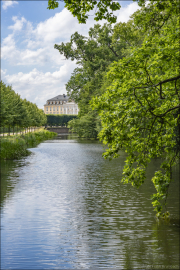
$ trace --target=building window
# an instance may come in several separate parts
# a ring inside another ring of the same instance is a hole
[[[55,111],[55,107],[53,107],[53,111]]]
[[[57,111],[59,111],[59,107],[57,107]]]
[[[48,111],[48,107],[46,107],[46,111]]]
[[[52,111],[52,107],[50,107],[50,111]]]

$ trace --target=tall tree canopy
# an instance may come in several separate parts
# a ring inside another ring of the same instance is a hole
[[[1,80],[0,85],[1,92],[0,107],[1,127],[14,126],[24,127],[41,126],[46,124],[47,120],[46,116],[43,111],[44,110],[39,109],[36,104],[30,102],[25,99],[21,99],[20,95],[19,95],[13,90],[11,86],[6,86]]]
[[[89,125],[90,130],[84,134],[94,134],[93,129],[100,130],[99,137],[102,142],[109,146],[104,156],[108,158],[117,157],[121,149],[125,150],[128,154],[122,180],[125,183],[130,183],[138,188],[144,181],[147,166],[151,159],[157,157],[162,160],[161,166],[152,179],[157,192],[152,196],[153,204],[158,216],[168,216],[166,205],[169,186],[172,179],[172,167],[178,162],[180,155],[180,79],[179,64],[180,60],[179,45],[180,33],[179,20],[180,0],[151,0],[147,3],[143,0],[138,0],[141,9],[132,15],[130,20],[126,23],[117,23],[114,28],[110,25],[97,25],[90,29],[88,39],[76,33],[72,36],[69,43],[54,46],[68,59],[77,60],[78,67],[74,71],[66,86],[68,92],[80,107],[80,119],[72,121],[72,128],[78,126],[81,137]],[[96,128],[93,122],[97,123]],[[95,110],[93,115],[92,108]],[[84,123],[92,123],[87,125]]]
[[[98,24],[89,30],[89,37],[83,36],[76,32],[71,36],[71,40],[65,44],[63,42],[59,45],[55,44],[55,48],[68,59],[75,60],[77,61],[77,67],[72,74],[70,79],[66,85],[66,89],[68,94],[78,105],[80,109],[79,116],[83,118],[80,120],[75,120],[69,123],[74,131],[78,132],[79,135],[87,137],[96,137],[99,129],[99,122],[97,112],[93,111],[89,103],[93,96],[100,96],[104,91],[104,78],[109,66],[113,61],[121,59],[123,56],[123,50],[127,45],[123,39],[119,42],[115,36],[113,41],[113,29],[110,24],[101,26]],[[84,125],[84,121],[93,121],[92,125]],[[123,24],[121,28],[125,29],[127,27]],[[129,29],[132,26],[128,25]]]
[[[135,46],[130,48],[126,57],[112,64],[106,76],[108,83],[106,91],[102,96],[94,98],[93,103],[94,108],[98,109],[102,123],[102,129],[99,135],[100,139],[110,147],[103,156],[108,157],[118,157],[120,149],[125,149],[128,155],[124,169],[122,182],[126,183],[130,183],[134,186],[138,187],[145,181],[145,173],[148,162],[153,158],[157,157],[162,158],[161,168],[156,172],[152,180],[157,191],[152,197],[154,206],[158,216],[162,215],[163,205],[166,211],[166,202],[169,186],[172,179],[172,167],[179,161],[180,155],[180,90],[180,78],[179,65],[180,61],[179,44],[180,33],[179,20],[179,12],[178,1],[162,1],[162,7],[151,3],[146,7],[134,14],[134,24],[138,25],[145,33],[145,37],[140,47]],[[157,20],[151,20],[152,13]],[[163,215],[168,215],[167,210]]]
[[[76,60],[78,67],[74,71],[71,77],[66,86],[67,91],[71,98],[75,100],[78,104],[80,108],[80,114],[83,115],[88,112],[89,108],[89,102],[93,95],[100,95],[100,90],[104,73],[109,65],[114,61],[119,59],[122,57],[120,49],[117,44],[112,42],[112,33],[113,31],[111,25],[105,25],[104,26],[96,25],[89,30],[89,37],[82,36],[77,31],[71,36],[71,40],[65,44],[63,42],[59,45],[55,44],[54,48],[59,50],[60,54],[64,55],[66,59]]]

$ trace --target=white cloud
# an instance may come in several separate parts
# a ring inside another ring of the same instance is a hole
[[[20,18],[16,16],[12,17],[14,24],[7,27],[13,32],[2,40],[2,45],[1,52],[2,60],[6,60],[6,68],[9,63],[9,70],[13,67],[18,66],[18,70],[22,65],[22,72],[25,67],[29,69],[29,73],[20,72],[9,75],[7,71],[3,71],[2,76],[6,84],[12,84],[14,90],[20,94],[21,94],[22,98],[26,98],[32,102],[36,102],[41,108],[45,101],[49,98],[56,95],[65,93],[65,85],[70,77],[76,63],[69,60],[64,61],[64,56],[59,54],[58,50],[54,49],[54,43],[68,42],[72,34],[76,31],[82,35],[87,36],[90,27],[93,27],[97,22],[95,22],[93,16],[88,19],[87,24],[79,24],[77,19],[66,9],[61,10],[63,11],[57,13],[52,17],[34,26],[32,22],[28,21],[23,17]],[[139,7],[136,3],[132,3],[125,8],[121,8],[116,14],[118,18],[117,22],[127,22],[129,18]],[[105,21],[98,22],[101,26]]]
[[[137,2],[134,2],[130,4],[126,7],[122,7],[120,10],[120,11],[117,12],[117,22],[127,22],[132,14],[139,9],[140,9],[140,6],[138,6]]]
[[[23,26],[23,24],[27,22],[25,18],[23,16],[20,21],[17,16],[13,16],[12,19],[15,23],[14,25],[8,27],[8,29],[12,29],[14,31],[18,31],[22,30]]]
[[[8,27],[8,28],[12,30],[12,34],[5,38],[2,43],[2,59],[6,59],[12,65],[19,65],[26,66],[30,65],[39,66],[48,65],[50,69],[56,65],[62,65],[63,61],[62,60],[64,57],[60,55],[58,51],[54,49],[54,44],[69,41],[72,34],[76,31],[83,35],[87,36],[90,27],[93,27],[96,22],[94,21],[93,16],[89,18],[86,25],[78,23],[77,19],[73,17],[71,13],[67,9],[63,9],[61,12],[57,13],[52,17],[43,22],[40,22],[34,29],[32,23],[28,21],[23,17],[19,19],[17,16],[12,17],[14,24]],[[136,2],[131,4],[117,12],[118,22],[127,22],[131,14],[139,8]],[[16,43],[17,39],[20,40],[21,49],[20,47],[19,49]],[[101,21],[100,24],[104,24]]]
[[[8,7],[11,7],[15,5],[16,4],[18,4],[18,2],[13,0],[2,0],[3,4],[2,3],[2,7],[5,11]]]
[[[9,35],[4,39],[3,39],[1,51],[1,58],[6,60],[6,59],[10,60],[11,59],[14,61],[13,59],[15,59],[16,62],[16,43],[14,39],[14,35],[12,34],[11,34]]]
[[[5,76],[7,72],[6,68],[4,71],[2,68],[0,72],[1,76]]]
[[[64,63],[61,59],[65,58],[60,56],[58,51],[53,48],[55,43],[67,42],[75,31],[78,31],[82,33],[87,35],[89,28],[94,25],[94,21],[91,19],[88,25],[79,25],[77,19],[73,17],[71,13],[68,10],[64,9],[60,12],[55,14],[56,15],[43,22],[40,22],[34,29],[32,23],[28,21],[23,17],[19,19],[18,17],[14,16],[12,19],[14,24],[8,27],[13,32],[2,41],[2,59],[6,59],[10,64],[15,66],[18,65],[28,65],[43,66],[48,64],[50,68],[55,65],[59,65]],[[17,39],[20,45],[17,46]]]
[[[7,74],[7,70],[2,70],[3,80],[7,84],[12,85],[13,89],[20,94],[22,98],[25,98],[33,103],[37,103],[39,107],[43,108],[43,106],[46,100],[54,96],[61,94],[66,93],[65,84],[69,79],[76,65],[70,61],[65,61],[67,62],[56,71],[51,73],[51,72],[45,72],[40,71],[35,68],[28,73],[19,72],[19,73],[11,75]]]

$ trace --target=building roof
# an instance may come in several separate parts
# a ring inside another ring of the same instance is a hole
[[[69,97],[67,95],[63,94],[64,95],[59,95],[53,98],[46,100],[49,101],[61,101],[59,100],[64,101],[68,101]]]

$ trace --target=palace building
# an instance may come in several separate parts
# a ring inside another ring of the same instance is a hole
[[[47,114],[66,114],[77,115],[79,110],[78,107],[78,106],[74,101],[70,100],[68,96],[64,94],[63,95],[59,95],[55,97],[48,100],[44,106],[44,113]]]

